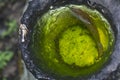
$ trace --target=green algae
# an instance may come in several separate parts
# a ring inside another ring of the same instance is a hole
[[[77,77],[85,75],[88,75],[95,72],[99,70],[108,59],[112,51],[112,47],[114,43],[114,36],[110,25],[104,17],[96,10],[92,10],[83,5],[79,6],[75,5],[69,5],[70,7],[73,6],[82,10],[89,14],[93,24],[95,25],[98,31],[99,35],[100,43],[102,44],[103,48],[103,55],[98,59],[97,60],[98,56],[99,53],[97,48],[98,48],[93,36],[89,33],[92,33],[86,27],[85,23],[84,23],[73,15],[70,11],[70,10],[67,6],[65,7],[61,7],[57,9],[53,10],[51,10],[47,13],[43,15],[41,19],[39,19],[35,28],[34,29],[32,37],[32,43],[30,47],[32,52],[32,56],[34,57],[34,63],[38,65],[36,66],[42,70],[42,71],[52,75],[53,74],[60,77],[70,76],[71,77]]]
[[[97,51],[95,42],[92,37],[88,34],[90,34],[84,27],[84,29],[78,26],[74,26],[76,27],[72,27],[68,29],[62,34],[62,38],[60,38],[59,45],[60,50],[60,54],[62,57],[64,61],[65,62],[69,64],[69,65],[74,64],[78,66],[83,67],[91,65],[95,63],[96,59],[98,56],[98,51]]]

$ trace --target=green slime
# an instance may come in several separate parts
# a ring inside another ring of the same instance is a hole
[[[112,52],[112,50],[114,42],[114,35],[112,31],[111,27],[107,20],[96,10],[92,10],[87,7],[83,5],[79,6],[75,5],[69,5],[69,7],[79,8],[81,10],[90,15],[90,17],[96,28],[99,34],[100,41],[103,47],[103,55],[98,59],[98,48],[93,36],[90,33],[89,29],[87,29],[85,23],[84,23],[73,15],[68,7],[61,7],[57,9],[53,10],[50,10],[39,19],[33,31],[31,44],[30,47],[32,54],[33,60],[37,67],[43,71],[44,72],[51,75],[54,74],[55,76],[62,77],[68,76],[72,77],[76,77],[88,75],[93,73],[101,69],[104,64],[109,58],[109,57]]]

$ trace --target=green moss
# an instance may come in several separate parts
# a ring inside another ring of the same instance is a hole
[[[100,43],[102,44],[103,48],[103,54],[99,59],[98,56],[98,51],[96,41],[94,38],[93,34],[97,34],[95,33],[90,34],[92,33],[87,28],[84,22],[80,20],[73,15],[68,7],[61,7],[57,9],[53,10],[51,10],[43,16],[42,17],[38,22],[35,27],[33,32],[31,45],[30,46],[32,53],[31,55],[33,56],[35,64],[43,71],[49,74],[53,74],[60,77],[67,76],[76,77],[90,74],[95,72],[99,70],[108,59],[111,53],[112,49],[111,49],[113,45],[114,41],[114,36],[112,32],[110,24],[107,21],[98,11],[89,9],[85,6],[81,5],[82,6],[72,5],[68,5],[71,7],[73,6],[82,10],[88,14],[89,14],[92,21],[98,32],[99,35],[95,35],[98,36],[99,36]]]

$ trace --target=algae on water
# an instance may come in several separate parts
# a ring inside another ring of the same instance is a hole
[[[87,7],[83,5],[77,6],[79,5],[69,5],[69,7],[61,7],[57,9],[48,11],[47,13],[43,15],[41,19],[39,19],[33,32],[32,39],[32,45],[30,45],[30,50],[31,48],[32,54],[30,55],[34,56],[34,61],[38,66],[41,70],[49,74],[53,74],[57,76],[67,76],[76,77],[90,74],[95,72],[99,70],[108,59],[111,53],[113,44],[114,44],[114,35],[112,31],[111,27],[107,20],[96,10],[92,10]],[[99,36],[99,41],[103,47],[103,51],[102,55],[98,60],[98,55],[99,53],[97,48],[99,48],[99,46],[97,46],[96,41],[93,35],[92,34],[97,34],[95,33],[91,33],[89,28],[88,30],[84,22],[74,16],[71,12],[69,8],[70,7],[71,7],[74,6],[74,8],[78,8],[83,11],[90,16],[90,18],[92,21],[92,23],[97,30],[99,34],[94,36]]]

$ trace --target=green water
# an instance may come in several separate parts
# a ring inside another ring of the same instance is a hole
[[[41,19],[39,19],[33,32],[31,45],[30,46],[32,52],[31,56],[32,55],[34,59],[34,63],[38,65],[36,66],[42,70],[42,71],[55,76],[62,77],[68,76],[72,77],[76,77],[88,75],[93,73],[99,70],[109,58],[109,57],[112,52],[112,47],[114,43],[114,36],[110,25],[104,17],[96,10],[92,10],[83,5],[79,6],[75,5],[69,5],[69,7],[73,7],[78,8],[83,11],[90,16],[90,19],[94,25],[98,32],[98,34],[99,40],[103,47],[103,54],[100,58],[98,55],[98,47],[95,40],[93,35],[97,33],[91,33],[87,28],[84,22],[80,20],[73,15],[68,7],[61,7],[57,9],[48,11],[48,13],[44,14]]]

